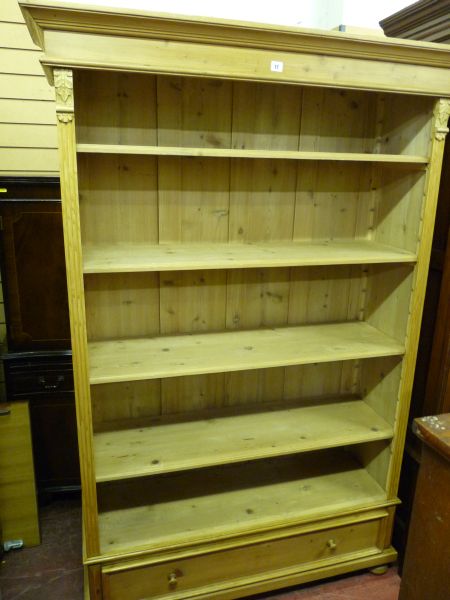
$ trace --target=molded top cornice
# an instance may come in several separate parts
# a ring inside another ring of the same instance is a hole
[[[345,33],[220,19],[147,12],[136,10],[54,2],[50,0],[18,0],[35,43],[46,51],[43,32],[49,30],[65,32],[90,33],[145,39],[153,39],[200,43],[212,45],[279,50],[285,52],[308,53],[402,63],[426,65],[436,67],[450,67],[450,45],[444,45],[389,38],[382,36],[363,36]]]

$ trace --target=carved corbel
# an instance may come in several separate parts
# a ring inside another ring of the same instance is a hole
[[[444,141],[447,134],[449,132],[448,121],[450,114],[450,99],[440,99],[437,103],[435,111],[435,139],[438,141]]]
[[[73,74],[71,69],[58,69],[54,69],[54,80],[57,118],[59,121],[67,124],[73,120],[74,112],[73,81]]]

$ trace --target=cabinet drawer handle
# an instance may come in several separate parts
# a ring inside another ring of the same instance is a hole
[[[61,375],[56,378],[56,379],[55,383],[51,384],[47,382],[46,378],[43,376],[39,377],[39,382],[43,389],[48,390],[46,391],[54,390],[58,389],[60,386],[64,381],[64,377],[65,376]]]
[[[6,404],[0,404],[0,416],[5,416],[10,415],[11,411],[11,409],[10,405]]]
[[[174,570],[176,571],[171,572],[168,576],[169,587],[173,588],[177,586],[178,582],[178,579],[184,574],[178,569]]]
[[[336,549],[337,545],[335,540],[333,539],[329,539],[327,542],[327,547],[331,550],[332,550]]]

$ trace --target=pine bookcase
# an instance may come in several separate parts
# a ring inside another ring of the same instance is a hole
[[[450,46],[255,24],[26,0],[20,3],[33,38],[44,50],[43,67],[55,87],[65,242],[83,494],[84,563],[90,600],[195,599],[232,599],[364,568],[377,568],[396,559],[390,540],[427,275],[445,135],[450,108]]]

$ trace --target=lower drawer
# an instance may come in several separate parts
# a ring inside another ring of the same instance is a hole
[[[321,562],[327,562],[350,553],[367,550],[369,554],[382,550],[376,547],[381,519],[368,521],[322,530],[218,552],[151,565],[130,566],[127,570],[121,563],[103,568],[103,600],[141,600],[167,597],[185,599],[189,597],[188,591],[217,584],[218,588],[232,587],[232,580],[278,571],[294,570],[302,565],[314,568]]]

